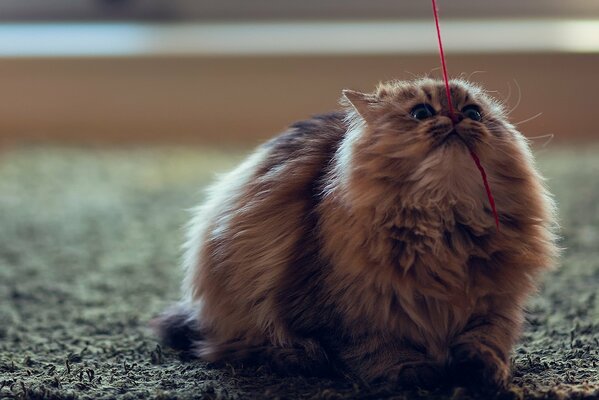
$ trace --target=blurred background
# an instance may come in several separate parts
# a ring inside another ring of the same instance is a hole
[[[277,133],[292,121],[335,108],[342,88],[370,90],[381,80],[427,74],[439,76],[437,46],[429,1],[415,0],[168,0],[5,0],[0,3],[0,143],[188,144],[193,143],[254,144]],[[478,0],[439,1],[449,72],[479,82],[514,108],[513,122],[534,118],[520,127],[529,136],[555,134],[555,141],[587,140],[598,136],[593,123],[599,88],[599,2],[584,0]]]

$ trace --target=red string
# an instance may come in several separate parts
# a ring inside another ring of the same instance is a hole
[[[485,188],[492,210],[494,216],[495,222],[497,229],[499,229],[499,220],[498,215],[496,209],[495,203],[487,178],[486,173],[480,162],[480,160],[476,154],[470,149],[470,154],[481,174]]]
[[[455,125],[458,121],[455,114],[452,102],[448,76],[440,29],[438,10],[436,0],[432,0],[433,11],[437,34],[442,69],[446,92],[450,117]],[[491,206],[496,226],[499,231],[499,218],[496,209],[494,198],[492,194],[490,186],[488,182],[486,173],[478,157],[471,148],[470,150],[470,154],[476,165],[481,175],[488,199]]]
[[[445,84],[446,93],[450,115],[451,119],[456,123],[456,118],[452,103],[448,76],[447,71],[445,56],[442,42],[439,19],[437,5],[436,0],[432,0],[433,11],[437,34],[440,56],[442,66],[442,70]]]

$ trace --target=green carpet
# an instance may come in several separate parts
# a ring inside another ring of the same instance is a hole
[[[284,378],[261,366],[214,368],[199,361],[184,361],[168,349],[161,349],[146,328],[147,321],[170,302],[177,299],[181,272],[177,266],[186,210],[201,199],[201,187],[213,179],[214,172],[227,170],[242,158],[243,152],[170,148],[111,150],[25,148],[0,153],[0,398],[56,399],[79,398],[284,398],[301,399],[454,397],[468,397],[466,390],[458,388],[445,393],[412,392],[398,393],[383,385],[369,387],[357,383],[298,377]],[[513,355],[514,377],[508,398],[599,398],[599,202],[599,147],[584,149],[553,149],[539,154],[540,166],[559,202],[565,251],[560,268],[546,275],[540,295],[530,302],[527,329]]]

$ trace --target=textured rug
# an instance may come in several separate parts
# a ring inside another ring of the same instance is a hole
[[[177,266],[186,210],[201,199],[201,187],[213,179],[214,172],[227,170],[242,158],[243,152],[176,148],[124,149],[24,148],[0,153],[0,398],[50,399],[153,398],[290,398],[299,399],[458,398],[479,397],[460,387],[442,392],[395,392],[385,385],[369,386],[359,383],[298,377],[283,377],[261,366],[215,368],[198,361],[181,360],[178,355],[158,345],[146,328],[147,321],[170,302],[177,299],[181,272]],[[599,147],[573,149],[555,148],[539,154],[539,163],[560,205],[564,254],[560,268],[546,275],[539,295],[530,301],[527,327],[520,344],[513,353],[513,382],[505,398],[599,398]]]

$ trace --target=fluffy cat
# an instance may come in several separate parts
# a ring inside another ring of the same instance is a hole
[[[381,83],[373,94],[343,91],[344,110],[296,123],[285,132],[258,148],[246,161],[210,189],[207,202],[196,210],[189,226],[184,265],[186,273],[183,301],[154,320],[154,327],[165,343],[208,361],[243,361],[268,362],[282,369],[310,373],[326,372],[331,369],[349,371],[368,381],[385,380],[402,385],[426,385],[443,381],[504,387],[510,380],[510,350],[518,337],[523,320],[523,304],[534,289],[538,272],[553,265],[557,253],[554,234],[554,205],[536,169],[526,140],[507,120],[502,107],[477,86],[457,79],[451,82],[452,101],[458,113],[455,125],[449,117],[443,82],[430,79]],[[501,226],[497,230],[479,173],[468,151],[475,151],[486,169],[498,209]]]

